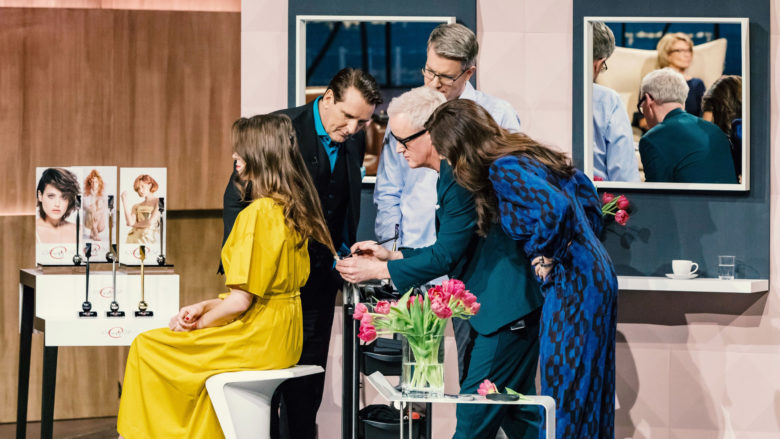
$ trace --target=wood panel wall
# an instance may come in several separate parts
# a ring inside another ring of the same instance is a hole
[[[53,8],[78,8],[109,9],[132,9],[165,10],[206,11],[221,11],[240,12],[241,0],[0,0],[0,7],[30,7]]]
[[[34,212],[35,166],[102,165],[168,167],[168,209],[220,209],[222,192],[231,168],[229,135],[232,122],[240,115],[240,13],[80,9],[3,8],[0,16],[0,137],[3,159],[0,163],[0,177],[4,190],[0,192],[0,214],[25,214]]]
[[[55,405],[55,419],[78,418],[116,415],[118,408],[118,386],[123,378],[127,347],[61,347],[59,351]],[[16,414],[19,336],[19,268],[34,267],[34,216],[0,216],[0,254],[4,260],[0,272],[0,341],[3,345],[0,360],[0,422],[15,422]],[[223,277],[216,274],[222,238],[221,212],[207,211],[203,212],[171,212],[168,218],[168,256],[180,278],[180,303],[185,304],[207,299],[225,290]],[[43,333],[33,334],[28,419],[40,420],[41,373],[43,346]],[[74,303],[74,313],[81,306]]]
[[[152,8],[154,4],[140,0],[16,1],[0,1],[0,5],[49,6],[60,9],[0,8],[0,86],[0,185],[0,250],[3,260],[0,276],[0,339],[3,354],[0,358],[0,422],[15,422],[16,410],[19,334],[18,269],[34,266],[34,176],[35,166],[103,165],[168,167],[168,257],[181,277],[181,304],[207,299],[224,290],[223,278],[216,275],[222,236],[221,199],[231,168],[229,136],[231,124],[240,114],[240,14],[236,12],[187,12],[97,9],[65,9],[61,7],[109,8],[113,7]],[[127,348],[107,347],[62,347],[59,354],[55,408],[55,419],[116,415],[118,407],[118,385],[123,377]],[[43,334],[33,334],[29,420],[40,418],[41,371]],[[204,0],[156,2],[157,7],[175,6],[237,11],[238,0],[224,0],[220,6]]]

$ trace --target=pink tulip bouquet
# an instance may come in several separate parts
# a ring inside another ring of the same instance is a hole
[[[616,222],[621,225],[625,226],[629,218],[628,210],[630,206],[629,200],[624,195],[620,195],[616,197],[612,193],[604,192],[601,197],[602,205],[602,214],[604,217],[613,216]]]
[[[374,304],[371,310],[364,304],[358,304],[353,315],[353,319],[360,320],[360,325],[358,337],[365,342],[371,342],[380,335],[397,333],[404,336],[413,357],[409,365],[405,359],[402,371],[407,372],[408,380],[402,379],[402,386],[406,390],[433,389],[433,393],[443,392],[443,361],[440,351],[447,320],[451,318],[467,319],[476,314],[480,308],[475,296],[466,289],[463,281],[451,279],[429,290],[427,295],[412,295],[412,289],[403,295],[397,302],[379,301]]]

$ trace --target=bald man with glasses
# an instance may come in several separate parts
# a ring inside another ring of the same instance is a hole
[[[383,240],[394,236],[396,223],[400,226],[398,246],[405,248],[423,248],[436,242],[435,224],[437,172],[424,167],[412,169],[402,155],[396,152],[398,139],[391,135],[392,127],[388,125],[378,168],[373,202],[377,208],[375,231],[377,240]],[[424,85],[443,94],[448,101],[460,98],[473,100],[485,108],[503,128],[515,132],[520,131],[520,120],[514,108],[506,101],[475,90],[469,81],[476,70],[476,60],[478,52],[478,44],[474,32],[460,24],[441,24],[434,29],[428,38],[426,63],[422,69]],[[459,370],[463,371],[464,352],[462,348],[469,342],[471,329],[467,321],[457,320],[455,329],[458,348]],[[403,139],[405,144],[412,139]]]

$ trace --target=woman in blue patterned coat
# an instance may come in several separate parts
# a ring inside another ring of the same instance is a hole
[[[557,432],[559,438],[614,438],[616,300],[617,280],[610,258],[598,237],[602,227],[601,207],[595,187],[584,174],[573,167],[566,155],[543,146],[522,133],[510,133],[500,127],[482,107],[468,100],[454,100],[440,106],[426,124],[434,146],[452,165],[456,181],[474,194],[478,215],[479,232],[484,234],[493,223],[499,222],[507,234],[517,241],[531,262],[545,297],[540,332],[540,361],[542,394],[552,396],[556,401]]]

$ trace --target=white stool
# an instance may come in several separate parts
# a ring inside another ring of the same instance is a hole
[[[325,372],[322,367],[310,365],[298,365],[287,369],[229,372],[215,375],[207,379],[206,388],[226,439],[234,439],[257,438],[263,439],[270,438],[271,400],[274,392],[279,385],[287,379]]]

